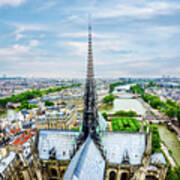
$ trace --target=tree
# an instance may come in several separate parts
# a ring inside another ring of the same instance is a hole
[[[45,102],[45,106],[54,106],[54,102],[46,100]]]
[[[0,105],[4,108],[5,108],[8,102],[6,98],[2,99],[0,99]]]
[[[148,95],[148,100],[151,106],[154,108],[158,109],[164,105],[163,101],[161,101],[159,97],[151,95]]]
[[[103,112],[102,115],[103,116],[106,121],[108,117],[108,116],[106,112]]]
[[[110,92],[113,92],[114,88],[117,86],[126,84],[126,82],[122,82],[121,81],[117,82],[110,84]]]
[[[60,104],[65,105],[66,105],[66,101],[65,103],[64,101]]]
[[[29,105],[31,105],[27,102],[29,101],[23,101],[20,106],[21,111],[23,109],[29,109]]]
[[[154,87],[156,84],[152,81],[150,81],[148,86],[150,87]]]
[[[180,178],[180,166],[174,168],[173,169],[170,165],[167,172],[167,175],[166,180],[179,180]]]
[[[129,111],[120,110],[120,111],[115,112],[114,115],[125,116],[135,116],[138,114],[136,112],[131,110]]]
[[[116,97],[112,94],[109,95],[104,97],[103,102],[107,104],[112,104],[115,98]]]
[[[171,106],[175,106],[174,107],[176,106],[176,102],[171,100],[172,99],[167,99],[166,103]]]
[[[176,108],[171,106],[168,106],[165,111],[165,114],[169,117],[171,118],[176,116]]]
[[[160,142],[161,141],[158,129],[156,126],[152,125],[151,127],[150,125],[150,130],[152,133],[152,153],[156,152],[160,152],[161,150],[160,151],[161,147]]]
[[[12,95],[12,96],[6,98],[0,99],[0,107],[1,107],[5,108],[8,102],[10,102],[14,103],[26,101],[37,97],[41,97],[42,95],[55,92],[60,91],[67,88],[79,87],[82,84],[72,84],[74,85],[65,86],[61,87],[51,88],[45,90],[39,91],[41,90],[26,91],[22,93],[16,95]]]
[[[131,86],[130,90],[134,93],[140,94],[144,94],[144,89],[138,84],[134,85],[136,86]]]
[[[179,122],[179,126],[180,124],[180,106],[177,110],[177,119]]]
[[[29,102],[28,101],[24,101],[22,102],[21,103],[21,104],[18,110],[27,109],[37,108],[39,106],[37,105],[29,104]]]

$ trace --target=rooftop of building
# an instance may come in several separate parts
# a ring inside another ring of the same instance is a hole
[[[7,157],[4,158],[0,160],[0,174],[4,172],[5,169],[9,166],[11,162],[15,159],[16,153],[12,152],[9,152],[7,156]]]
[[[39,155],[40,159],[42,159],[46,160],[50,158],[50,150],[52,150],[54,148],[56,152],[56,159],[59,160],[69,160],[72,154],[74,149],[73,142],[78,135],[80,133],[76,131],[62,130],[55,130],[51,129],[51,130],[44,129],[39,131],[38,148]]]
[[[112,163],[119,164],[123,163],[123,158],[125,154],[128,154],[129,158],[129,164],[133,165],[137,165],[141,164],[142,157],[146,147],[146,136],[144,133],[116,132],[111,132],[106,131],[102,132],[102,140],[104,147],[106,151],[106,157],[108,162]],[[76,131],[62,130],[45,129],[39,131],[38,150],[40,159],[44,159],[45,160],[49,159],[50,157],[49,151],[53,148],[55,148],[56,152],[56,159],[59,160],[70,160],[70,159],[75,147],[74,145],[75,141],[79,134],[80,133]]]
[[[105,171],[105,161],[102,157],[101,154],[93,141],[90,136],[89,136],[84,143],[77,152],[76,154],[71,161],[65,173],[63,180],[77,180],[75,179],[84,180],[82,179],[90,180],[95,179],[93,180],[99,179],[97,180],[102,180],[104,179]]]
[[[103,132],[102,135],[102,142],[103,142],[106,153],[106,157],[108,162],[116,164],[123,164],[124,157],[127,155],[129,159],[129,164],[134,165],[140,165],[146,146],[146,134],[137,132],[136,133],[126,132]]]

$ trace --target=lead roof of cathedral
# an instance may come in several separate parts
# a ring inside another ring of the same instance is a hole
[[[129,164],[133,165],[137,165],[141,164],[142,157],[146,147],[146,135],[143,133],[135,133],[115,132],[104,132],[102,135],[102,139],[104,146],[106,150],[106,157],[108,162],[111,163],[118,164],[122,164],[123,160],[123,157],[127,154],[129,158]]]
[[[106,157],[108,162],[116,164],[121,164],[123,161],[123,155],[128,154],[129,159],[129,163],[132,165],[136,165],[141,164],[141,162],[146,145],[146,135],[143,133],[136,133],[114,132],[110,132],[104,131],[106,132],[102,132],[102,140],[104,147],[106,151]],[[40,130],[38,144],[39,158],[42,159],[46,160],[50,158],[49,151],[54,147],[56,151],[56,159],[59,160],[70,160],[74,147],[73,143],[75,143],[75,138],[78,136],[79,132],[70,131],[54,130]]]
[[[55,149],[56,153],[56,159],[59,160],[69,160],[73,151],[74,147],[73,142],[74,142],[76,137],[78,136],[79,132],[72,131],[54,130],[40,130],[39,133],[38,146],[39,158],[41,159],[48,160],[50,157],[49,151],[53,148]]]
[[[102,180],[104,179],[105,169],[105,161],[102,157],[101,154],[95,144],[93,140],[89,136],[84,143],[76,153],[72,160],[71,161],[65,173],[63,180],[77,180],[75,179],[81,180],[85,180],[83,179],[90,180]]]

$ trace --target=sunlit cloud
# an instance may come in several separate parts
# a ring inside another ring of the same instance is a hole
[[[141,5],[141,7],[138,3],[132,4],[134,5],[128,4],[124,4],[120,2],[117,6],[114,6],[111,10],[110,8],[104,9],[98,12],[96,12],[95,17],[98,18],[109,18],[124,17],[128,17],[142,19],[150,18],[159,15],[167,15],[172,14],[180,10],[180,4],[178,3],[174,3],[158,1],[150,2],[145,1],[143,4],[144,6]]]
[[[44,11],[51,8],[52,7],[53,7],[58,3],[55,1],[49,1],[51,2],[46,2],[40,7],[35,10],[39,12]]]
[[[0,7],[6,5],[14,6],[18,6],[24,3],[26,0],[0,0]]]

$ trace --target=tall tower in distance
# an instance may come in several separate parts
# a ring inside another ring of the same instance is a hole
[[[79,147],[86,139],[89,135],[91,137],[102,153],[104,156],[103,149],[101,143],[101,138],[100,140],[99,132],[97,131],[99,123],[98,111],[96,103],[97,98],[96,91],[96,84],[94,76],[93,58],[92,45],[92,36],[91,32],[92,28],[90,23],[89,22],[88,29],[88,55],[87,72],[85,88],[84,101],[83,124],[82,122],[82,131],[77,142],[77,146]]]

